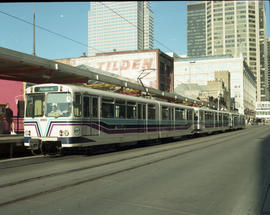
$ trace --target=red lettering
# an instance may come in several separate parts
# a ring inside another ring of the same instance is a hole
[[[153,58],[149,58],[151,59],[144,59],[142,67],[143,71],[145,69],[151,69],[152,68]]]
[[[126,60],[123,60],[121,64],[120,70],[128,70],[130,66],[130,61]]]
[[[113,62],[113,66],[112,70],[115,71],[119,71],[119,67],[118,69],[117,64],[119,62],[115,61]]]
[[[132,69],[134,70],[139,69],[141,59],[138,59],[133,61]]]
[[[104,62],[98,62],[97,65],[98,65],[98,69],[103,70],[103,68],[102,68],[104,64]]]
[[[106,71],[109,72],[111,66],[111,62],[107,62],[107,64]]]

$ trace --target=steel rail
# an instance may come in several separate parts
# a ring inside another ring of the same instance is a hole
[[[0,203],[0,207],[5,206],[11,204],[17,203],[17,202],[29,199],[66,189],[66,188],[73,187],[85,183],[94,181],[103,178],[129,171],[142,167],[170,159],[186,154],[196,151],[202,150],[214,146],[225,143],[228,139],[232,139],[232,135],[220,138],[217,142],[193,149],[187,150],[189,151],[179,152],[175,153],[172,155],[146,162],[142,164],[138,164],[130,167],[114,171],[110,173],[106,173],[102,175],[77,181],[72,183],[64,184],[66,185],[59,186],[46,190],[35,193],[21,197],[8,201]],[[92,165],[80,168],[50,174],[37,177],[30,178],[15,182],[13,182],[1,185],[0,188],[4,188],[7,187],[21,184],[46,178],[60,176],[76,172],[87,170],[121,162],[139,158],[161,153],[178,150],[188,147],[195,146],[199,146],[203,143],[205,143],[205,140],[201,140],[198,142],[182,146],[178,146],[168,149],[161,149],[157,151],[122,159],[117,160],[109,162],[105,162],[100,164]],[[236,132],[233,136],[241,136],[243,132]]]

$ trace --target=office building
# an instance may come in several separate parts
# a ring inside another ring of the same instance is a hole
[[[267,52],[266,57],[266,65],[268,77],[268,93],[270,93],[270,38],[267,38],[266,41],[266,51],[267,49],[266,54]]]
[[[141,50],[148,49],[152,49],[153,47],[154,34],[153,25],[153,14],[150,2],[146,1],[127,1],[103,2],[97,1],[90,3],[90,9],[88,15],[88,55],[92,56],[98,53],[103,53],[117,51]]]
[[[265,68],[264,58],[266,49],[264,45],[265,37],[265,12],[264,1],[206,1],[206,42],[207,56],[228,55],[239,57],[242,55],[255,76],[257,80],[257,101],[265,100],[269,99],[268,91],[266,91],[266,85],[268,78]]]
[[[203,2],[195,2],[191,3],[188,3],[187,6],[187,54],[189,57],[204,56],[206,55],[206,22],[205,3]]]
[[[235,107],[238,109],[239,113],[244,113],[248,115],[255,112],[256,96],[256,78],[250,70],[247,64],[242,56],[238,57],[224,56],[205,56],[207,57],[195,58],[186,58],[175,60],[174,65],[174,88],[176,88],[183,83],[195,83],[195,84],[207,86],[208,81],[222,80],[226,88],[230,90],[230,97],[235,99]],[[229,71],[230,76],[226,75]]]

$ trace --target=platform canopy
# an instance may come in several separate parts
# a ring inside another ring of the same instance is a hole
[[[91,81],[96,81],[115,85],[126,88],[142,91],[156,97],[163,98],[169,101],[180,102],[187,102],[189,103],[207,107],[211,107],[210,103],[188,98],[187,98],[175,93],[162,91],[152,88],[143,86],[136,82],[124,79],[92,67],[82,65],[75,67],[55,61],[35,56],[12,50],[0,47],[0,79],[20,81],[37,84],[44,83],[53,83],[72,84],[85,83],[87,84]]]
[[[8,49],[0,47],[0,79],[12,80],[16,81],[20,81],[32,83],[80,83],[85,82],[86,84],[88,80],[87,75],[84,75],[73,67],[50,60],[43,58]]]

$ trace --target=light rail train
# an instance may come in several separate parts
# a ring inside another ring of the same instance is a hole
[[[41,84],[30,87],[26,89],[26,102],[24,124],[24,145],[31,150],[34,154],[39,153],[47,154],[63,152],[67,149],[85,149],[90,146],[99,145],[123,143],[135,143],[139,141],[156,140],[166,138],[174,138],[189,134],[208,133],[244,128],[245,126],[245,116],[240,114],[195,107],[185,106],[185,105],[126,95],[94,89],[81,86],[57,84]]]

